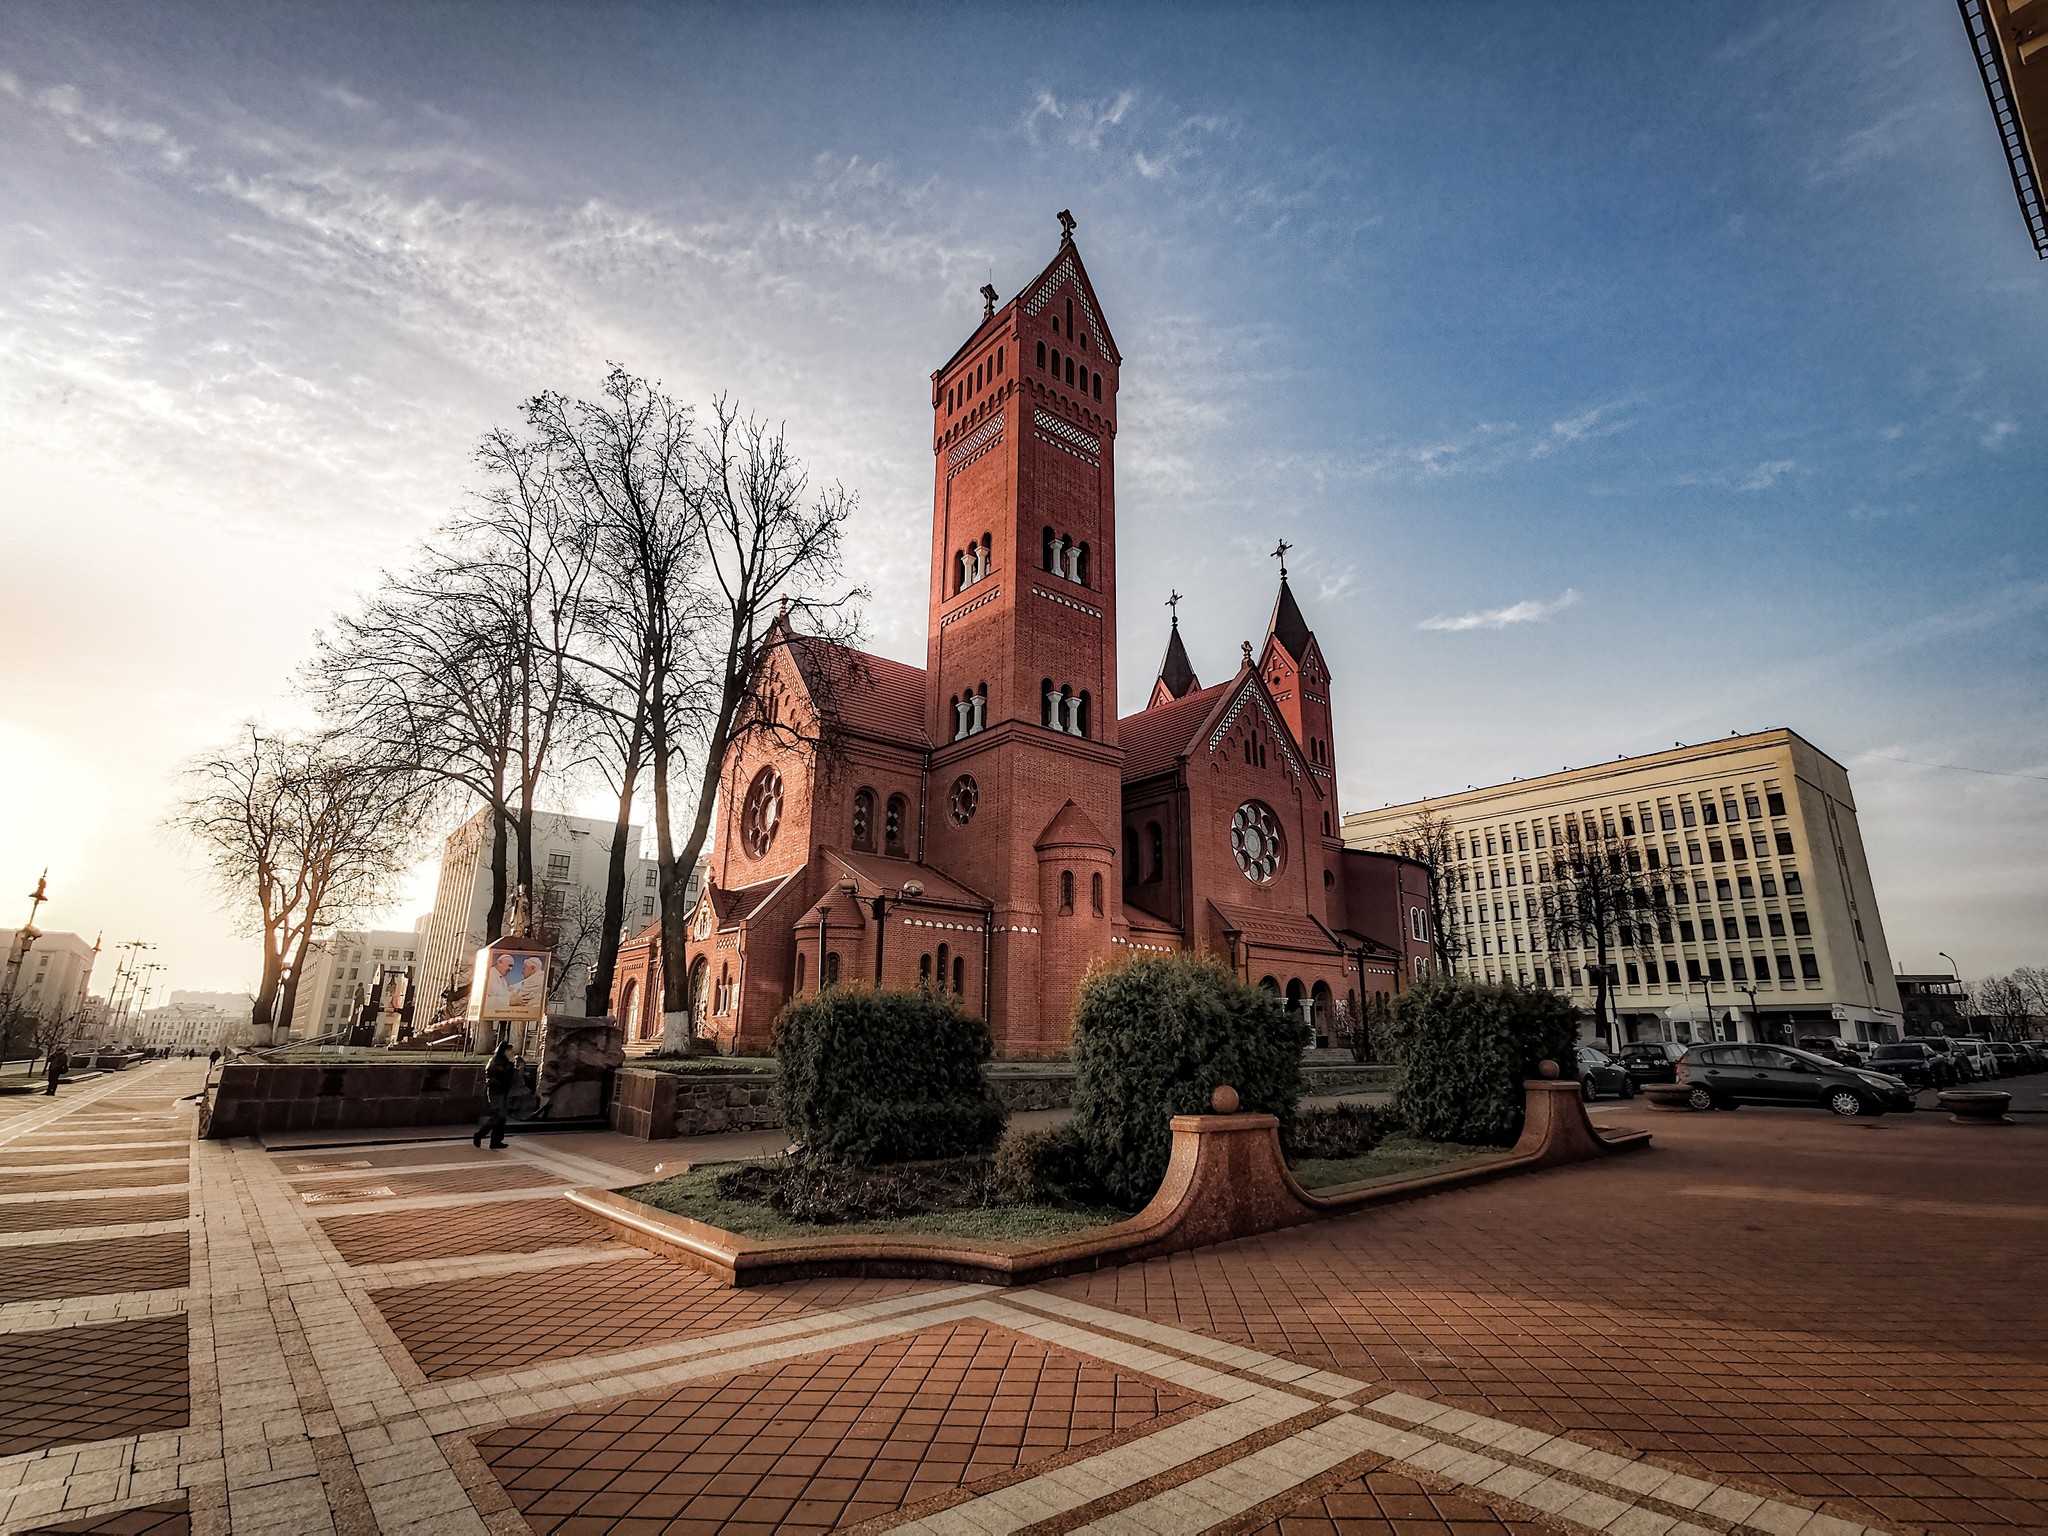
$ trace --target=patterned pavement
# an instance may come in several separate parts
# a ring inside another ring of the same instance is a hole
[[[2048,1320],[2038,1302],[2048,1247],[2048,1112],[1987,1132],[1928,1115],[1850,1122],[1775,1110],[1699,1116],[1603,1108],[1601,1118],[1657,1131],[1651,1154],[1493,1185],[1201,1252],[1018,1290],[852,1279],[734,1290],[606,1236],[562,1191],[636,1180],[689,1149],[591,1134],[525,1138],[495,1155],[453,1141],[319,1148],[190,1142],[193,1067],[147,1066],[0,1111],[0,1306],[12,1369],[0,1377],[0,1532],[752,1532],[841,1530],[952,1533],[1107,1531],[1449,1536],[1605,1531],[1621,1536],[1858,1536],[1862,1531],[2048,1533]]]

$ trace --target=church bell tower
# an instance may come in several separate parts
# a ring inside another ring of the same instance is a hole
[[[1073,237],[1074,220],[1062,212],[1060,244],[1050,263],[1005,305],[986,287],[981,324],[933,377],[935,475],[927,676],[927,727],[934,745],[927,815],[927,856],[996,904],[991,1026],[1001,1053],[1063,1050],[1073,989],[1097,954],[1107,957],[1121,883],[1111,839],[1120,823],[1121,753],[1116,744],[1114,441],[1120,358]]]

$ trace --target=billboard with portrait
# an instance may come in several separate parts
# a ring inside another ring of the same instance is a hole
[[[542,951],[491,947],[478,950],[467,1016],[474,1021],[501,1022],[542,1022],[548,993],[547,978],[549,955]]]

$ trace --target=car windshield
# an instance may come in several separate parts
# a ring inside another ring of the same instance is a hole
[[[1894,1044],[1879,1046],[1874,1053],[1874,1060],[1912,1060],[1923,1059],[1925,1047],[1914,1045]]]
[[[1602,1052],[1589,1048],[1581,1047],[1578,1051],[1579,1059],[1583,1064],[1597,1066],[1606,1064],[1608,1059]]]

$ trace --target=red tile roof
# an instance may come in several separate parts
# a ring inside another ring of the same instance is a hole
[[[1193,692],[1179,699],[1119,720],[1119,741],[1125,753],[1123,779],[1133,781],[1166,771],[1191,747],[1212,712],[1236,679]]]
[[[1091,819],[1070,798],[1042,832],[1035,846],[1040,849],[1064,846],[1075,846],[1113,850],[1113,846]]]
[[[791,644],[819,702],[829,702],[837,709],[842,727],[854,733],[924,751],[932,745],[925,723],[926,677],[925,670],[815,637],[793,635]]]

